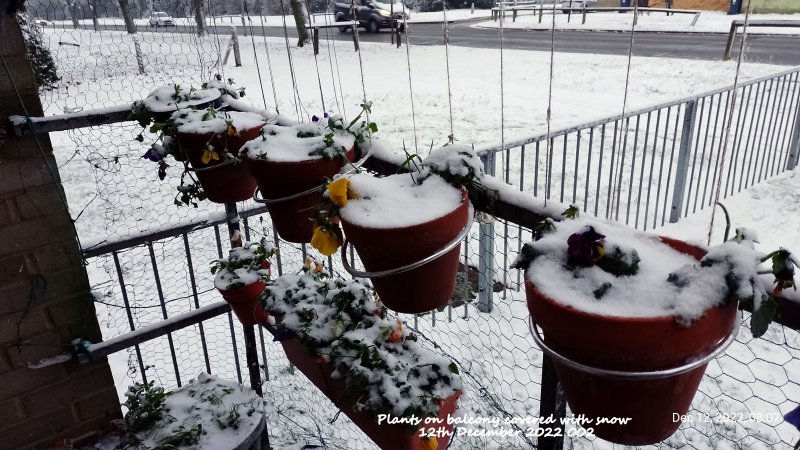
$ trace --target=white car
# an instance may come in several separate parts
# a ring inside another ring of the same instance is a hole
[[[171,26],[175,26],[173,18],[164,12],[154,12],[150,14],[149,22],[149,26],[154,27],[164,26],[166,27]]]
[[[583,9],[584,7],[589,8],[598,7],[598,3],[597,0],[564,0],[561,5],[562,9],[562,12],[567,13],[569,9]]]

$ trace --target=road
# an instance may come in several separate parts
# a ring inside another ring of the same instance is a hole
[[[636,56],[715,60],[721,59],[728,35],[692,33],[694,34],[640,32],[635,35],[633,52]],[[561,52],[603,54],[627,54],[630,42],[630,32],[556,31],[555,36],[555,50]],[[800,36],[769,36],[749,35],[747,59],[752,62],[792,65],[800,65]],[[450,45],[478,48],[500,48],[499,30],[474,28],[469,25],[485,19],[449,24]],[[551,45],[551,35],[550,31],[504,30],[504,49],[549,50]],[[442,24],[410,24],[409,39],[412,45],[443,45]],[[387,29],[373,35],[362,30],[359,34],[360,40],[366,42],[384,42],[390,44],[391,36]],[[253,27],[254,34],[281,38],[285,34],[282,27]],[[325,29],[320,32],[321,38],[331,37],[341,41],[352,42],[351,32],[342,33],[335,29],[331,29],[327,34]],[[192,28],[179,26],[166,29],[162,28],[140,27],[140,31],[173,32],[190,33]],[[227,25],[216,28],[210,28],[210,32],[229,33]],[[107,25],[104,29],[124,31],[124,26]],[[296,32],[290,27],[289,35],[293,45],[296,39]],[[738,39],[734,47],[733,59],[738,55]]]

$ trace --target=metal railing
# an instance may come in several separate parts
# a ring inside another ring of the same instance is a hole
[[[794,68],[777,74],[744,82],[738,88],[734,111],[729,112],[733,88],[723,88],[692,97],[632,111],[553,132],[510,141],[505,144],[480,147],[479,152],[497,161],[498,174],[505,182],[544,198],[573,203],[597,217],[621,221],[634,227],[647,230],[679,219],[713,204],[718,182],[722,199],[797,165],[800,141],[800,68]],[[730,124],[730,136],[725,134]]]

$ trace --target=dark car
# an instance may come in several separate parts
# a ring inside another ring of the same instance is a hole
[[[403,32],[405,28],[403,20],[410,17],[405,7],[398,0],[356,0],[355,7],[355,15],[359,25],[370,32],[377,32],[382,28],[390,28],[394,22],[399,31]],[[350,3],[344,3],[336,2],[334,10],[335,18],[336,22],[350,22],[353,18],[353,12]],[[350,26],[340,26],[339,30],[344,33],[351,28]]]

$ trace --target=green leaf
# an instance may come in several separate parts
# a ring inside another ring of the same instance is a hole
[[[457,366],[454,362],[451,362],[448,367],[449,371],[454,374],[459,374],[459,370]]]
[[[371,122],[369,125],[369,128],[373,133],[378,131],[378,128],[376,123],[375,122]]]
[[[753,337],[760,337],[765,334],[769,326],[776,316],[778,305],[774,298],[770,296],[765,296],[762,300],[759,308],[752,313],[750,322],[751,330]]]

